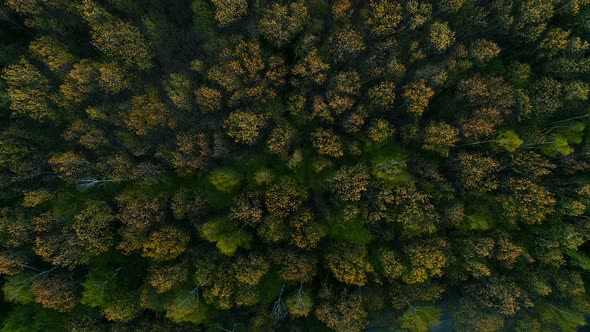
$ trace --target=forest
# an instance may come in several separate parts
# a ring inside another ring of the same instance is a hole
[[[590,320],[590,219],[590,0],[1,0],[0,9],[0,332],[202,331],[373,332],[505,332],[577,332]]]

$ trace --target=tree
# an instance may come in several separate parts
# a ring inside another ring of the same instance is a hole
[[[71,104],[77,105],[82,103],[94,93],[98,89],[97,80],[99,73],[97,64],[91,61],[85,59],[73,65],[73,68],[66,77],[63,84],[60,87],[61,94],[66,101],[66,105]]]
[[[38,14],[41,10],[36,0],[8,0],[7,5],[14,10],[19,13],[26,14]]]
[[[125,22],[111,14],[92,0],[84,0],[78,7],[83,18],[90,25],[92,38],[96,46],[99,50],[124,62],[128,65],[133,65],[143,69],[148,69],[152,66],[151,62],[152,54],[148,43],[136,27],[127,22]]]
[[[405,248],[404,252],[407,256],[409,264],[402,275],[402,280],[409,284],[420,283],[424,282],[430,278],[442,277],[443,273],[443,268],[447,265],[448,261],[444,251],[448,245],[445,240],[440,239],[428,244],[416,244]]]
[[[343,61],[357,56],[364,51],[366,47],[363,39],[361,34],[352,27],[347,27],[338,30],[334,32],[330,38],[333,48],[334,55],[337,61]]]
[[[416,308],[422,306],[431,307],[429,308],[435,307],[442,297],[446,290],[442,284],[434,280],[416,284],[393,283],[389,295],[392,300],[392,306],[397,311],[405,311],[413,307]],[[416,318],[415,316],[409,315],[412,318]]]
[[[331,109],[327,103],[324,97],[320,96],[316,96],[313,98],[313,102],[311,118],[313,119],[317,118],[321,120],[326,123],[330,124],[334,123],[334,115]],[[352,103],[350,103],[351,100],[347,98],[341,98],[338,96],[336,96],[335,99],[336,100],[345,102],[338,106],[343,106],[346,108],[352,107]]]
[[[500,233],[497,237],[496,242],[495,251],[494,255],[497,260],[501,262],[501,264],[508,268],[513,268],[517,262],[518,258],[523,254],[524,248],[513,243],[508,235]]]
[[[551,59],[557,55],[567,47],[569,43],[570,31],[565,31],[560,28],[552,28],[546,32],[545,37],[541,41],[539,46],[542,50],[542,54],[546,57]]]
[[[438,22],[438,21],[431,24],[429,31],[429,45],[434,53],[442,53],[448,49],[455,41],[455,34],[450,28],[446,22]]]
[[[406,238],[410,238],[426,234],[431,234],[435,232],[439,217],[429,199],[428,195],[422,193],[418,191],[413,183],[393,188],[387,188],[390,186],[383,186],[377,195],[373,209],[370,213],[369,218],[374,221],[385,220],[383,221],[398,223],[402,229],[401,234]]]
[[[581,312],[567,308],[562,307],[549,303],[542,305],[539,309],[541,317],[541,321],[552,328],[557,328],[563,331],[575,331],[581,326],[586,326],[587,324]]]
[[[487,310],[483,310],[470,301],[463,299],[461,299],[459,308],[453,313],[453,327],[459,330],[465,330],[481,332],[496,332],[501,331],[505,323],[504,319],[501,315],[490,312]]]
[[[50,90],[49,81],[28,61],[23,57],[19,62],[3,69],[2,73],[2,77],[7,83],[7,91],[10,102],[10,108],[13,112],[13,116],[18,117],[27,116],[37,120],[49,119],[55,117],[55,112],[52,108],[48,96],[50,96]]]
[[[351,15],[352,10],[351,9],[352,5],[350,0],[337,0],[332,3],[331,10],[333,15],[336,19],[340,19],[349,18]]]
[[[306,197],[306,192],[299,188],[293,179],[286,177],[280,179],[277,183],[270,187],[265,193],[265,204],[266,208],[269,213],[278,217],[287,217],[292,213],[297,211]]]
[[[425,80],[421,80],[405,86],[403,95],[407,110],[417,118],[421,117],[425,109],[428,105],[430,100],[434,95],[434,90],[427,86]]]
[[[507,181],[506,187],[510,194],[499,198],[507,218],[511,222],[522,222],[526,224],[540,224],[555,210],[556,200],[554,194],[548,191],[541,186],[529,180],[512,178]]]
[[[478,283],[471,286],[469,290],[471,294],[473,294],[477,302],[486,307],[502,315],[513,316],[523,307],[527,306],[530,300],[524,291],[515,283],[500,276],[491,276],[482,283]]]
[[[283,156],[286,156],[290,149],[291,142],[293,141],[296,131],[293,127],[288,124],[281,124],[274,128],[271,132],[268,138],[267,143],[267,148],[269,152]]]
[[[260,294],[258,290],[252,286],[248,287],[244,287],[244,285],[241,285],[242,287],[237,288],[235,294],[234,302],[237,307],[250,307],[259,304],[260,300]]]
[[[359,246],[338,244],[334,246],[327,256],[328,266],[338,281],[351,285],[363,286],[368,282],[367,273],[373,272],[373,267],[368,260],[368,252],[366,247]]]
[[[219,268],[219,254],[214,252],[210,252],[210,254],[204,257],[200,260],[197,260],[194,264],[194,274],[193,278],[196,285],[200,287],[204,287],[211,286],[215,278],[216,272]]]
[[[37,136],[34,132],[26,130],[17,126],[9,126],[0,133],[0,167],[6,172],[4,178],[2,186],[6,187],[9,182],[30,179],[40,175],[41,170],[46,164],[47,152],[39,150],[41,136]],[[10,173],[13,180],[7,178]]]
[[[360,131],[367,121],[368,113],[365,107],[358,106],[353,112],[349,114],[344,123],[344,128],[347,133],[356,133]]]
[[[322,103],[322,107],[319,111],[327,114],[319,114],[328,122],[333,122],[334,118],[339,116],[353,107],[355,103],[355,98],[359,95],[360,86],[359,82],[360,78],[359,74],[355,71],[348,71],[344,72],[340,72],[331,79],[327,93],[326,92],[327,105]],[[316,105],[314,105],[314,111],[318,112]],[[318,97],[313,102],[315,103],[318,101]]]
[[[159,224],[165,221],[167,200],[162,194],[156,195],[152,195],[140,190],[127,190],[118,195],[116,199],[119,210],[118,219],[125,225],[134,228],[145,229],[152,225]]]
[[[63,134],[64,138],[69,141],[77,141],[80,145],[92,150],[94,150],[108,145],[109,142],[104,132],[96,126],[88,122],[82,120],[78,120],[73,122],[67,130]]]
[[[479,192],[487,192],[495,190],[498,186],[498,182],[496,173],[500,170],[500,164],[492,158],[479,154],[477,154],[463,152],[458,155],[456,162],[456,166],[458,171],[458,179],[459,183],[464,190]]]
[[[319,154],[325,155],[337,158],[343,156],[343,146],[341,142],[339,137],[330,129],[317,128],[312,135],[312,144]]]
[[[287,298],[285,302],[288,311],[290,315],[296,318],[303,318],[308,317],[311,312],[313,308],[313,300],[309,292],[304,292],[302,283],[300,289]]]
[[[301,283],[312,281],[317,271],[318,260],[316,256],[309,253],[286,250],[281,250],[272,256],[274,263],[278,265],[281,278],[286,281],[298,281]]]
[[[87,174],[91,166],[87,159],[80,154],[73,151],[69,151],[53,156],[47,162],[62,180],[72,183],[80,179],[83,175]]]
[[[149,237],[147,241],[143,246],[143,256],[153,259],[160,262],[172,260],[176,258],[184,252],[188,243],[190,240],[190,236],[184,232],[170,227],[166,227],[154,232]]]
[[[22,271],[26,262],[23,258],[13,252],[6,251],[1,253],[0,254],[0,274],[5,275],[14,275]]]
[[[172,198],[171,207],[174,218],[181,220],[185,219],[192,220],[197,220],[206,214],[207,208],[207,203],[200,193],[186,188],[182,188],[176,192]]]
[[[459,84],[459,89],[469,105],[475,109],[496,109],[505,113],[514,105],[513,88],[501,77],[495,76],[483,76],[480,74],[474,74],[476,75],[463,80]]]
[[[216,272],[210,287],[207,288],[203,293],[203,297],[207,303],[211,304],[220,309],[224,309],[226,310],[232,308],[234,305],[235,288],[236,286],[235,279],[232,278],[223,271],[219,269]],[[226,268],[224,265],[222,268]]]
[[[509,152],[513,152],[523,144],[523,142],[520,138],[514,131],[510,130],[506,130],[499,133],[497,137],[496,144],[501,148]]]
[[[325,235],[325,229],[316,221],[312,212],[306,209],[301,210],[289,220],[289,225],[292,229],[290,243],[302,249],[312,249],[317,247],[320,241]]]
[[[7,278],[5,283],[2,288],[5,300],[13,303],[22,304],[27,304],[33,302],[34,298],[30,285],[30,281],[36,276],[28,273],[21,273]]]
[[[360,201],[362,192],[366,191],[370,180],[369,171],[367,167],[360,165],[349,167],[344,167],[337,171],[330,180],[331,185],[333,189],[343,201],[349,201],[351,202]]]
[[[257,285],[262,277],[270,270],[270,264],[260,255],[251,253],[246,256],[238,257],[237,261],[233,265],[233,269],[236,279],[240,282],[248,285],[253,286]]]
[[[404,267],[399,261],[398,255],[394,250],[384,248],[379,251],[379,258],[380,268],[383,274],[389,281],[393,281],[400,278],[402,274]]]
[[[155,289],[159,293],[163,293],[171,291],[174,287],[183,282],[187,279],[187,268],[183,262],[169,265],[153,265],[148,268],[147,277],[147,283]]]
[[[476,238],[461,239],[453,246],[458,248],[458,255],[462,261],[462,269],[466,272],[460,272],[461,274],[465,273],[475,278],[480,278],[490,276],[492,272],[490,264],[488,260],[492,255],[495,244],[494,238],[486,237],[478,237]],[[468,277],[460,275],[463,279]]]
[[[533,83],[530,87],[531,107],[533,111],[533,115],[539,119],[546,119],[553,115],[563,104],[562,100],[563,86],[560,82],[554,79],[546,77],[543,77]]]
[[[575,80],[577,81],[572,81],[567,83],[564,87],[564,96],[565,100],[571,104],[576,105],[583,102],[587,101],[590,94],[590,84],[581,81]]]
[[[304,80],[312,82],[313,84],[320,85],[326,81],[327,77],[327,72],[331,66],[325,62],[319,54],[318,49],[313,49],[299,62],[295,64],[291,72],[296,75],[303,78]]]
[[[203,224],[200,230],[202,237],[211,242],[215,242],[218,249],[225,255],[231,256],[234,255],[238,248],[242,248],[249,249],[253,239],[251,234],[238,228],[234,222],[222,219],[214,219]]]
[[[346,71],[338,72],[330,81],[328,92],[326,94],[327,98],[330,99],[334,96],[341,95],[349,95],[354,96],[358,95],[360,90],[361,86],[359,82],[360,76],[356,70],[350,70]]]
[[[541,150],[546,156],[568,155],[574,152],[574,148],[569,145],[572,144],[579,144],[582,142],[582,138],[586,125],[581,122],[574,122],[567,125],[561,125],[559,129],[555,130],[551,136],[549,142],[540,143]]]
[[[241,101],[245,101],[254,102],[258,104],[263,104],[274,99],[277,95],[277,89],[285,83],[285,78],[287,71],[283,58],[275,55],[266,57],[262,54],[260,44],[256,43],[241,41],[232,49],[227,48],[222,51],[221,56],[221,63],[211,67],[207,74],[208,79],[216,83],[224,89],[230,96],[228,102],[230,106],[236,105]]]
[[[206,86],[202,86],[197,90],[195,91],[196,101],[200,108],[201,112],[206,113],[210,113],[218,111],[222,108],[222,97],[221,93],[217,90]]]
[[[193,0],[191,8],[193,13],[193,27],[198,36],[200,36],[200,39],[212,40],[218,36],[216,32],[215,19],[214,11],[211,2],[203,0]]]
[[[435,152],[444,157],[448,157],[450,149],[454,147],[454,146],[459,140],[458,136],[459,132],[455,127],[443,122],[432,122],[425,128],[424,141],[422,147],[422,149]]]
[[[220,26],[223,27],[228,25],[236,21],[246,14],[248,9],[248,4],[246,0],[239,0],[235,1],[231,0],[211,0],[215,7],[215,18]]]
[[[122,115],[124,119],[125,124],[139,136],[146,135],[160,127],[174,127],[175,123],[171,116],[171,112],[167,107],[160,99],[154,91],[152,91],[145,95],[138,96],[134,96],[131,101],[131,112]]]
[[[262,221],[263,217],[263,213],[261,195],[257,192],[246,191],[239,195],[234,201],[230,210],[230,218],[248,226],[254,227]]]
[[[389,122],[385,119],[376,119],[371,125],[368,129],[368,135],[370,139],[378,144],[386,143],[394,134],[394,130]]]
[[[179,73],[173,73],[169,75],[169,79],[164,82],[164,88],[166,92],[168,97],[177,108],[184,111],[189,111],[191,108],[191,83],[189,79],[184,75]]]
[[[437,307],[427,306],[412,306],[400,317],[399,322],[401,327],[407,329],[412,332],[426,332],[430,331],[430,327],[439,324],[440,320],[441,313],[441,309]]]
[[[363,305],[363,299],[359,293],[355,293],[349,294],[344,292],[339,296],[333,297],[326,301],[320,303],[316,308],[315,313],[318,319],[331,329],[340,332],[348,331],[350,332],[361,331],[366,327],[368,314]]]
[[[108,251],[114,243],[113,225],[115,218],[111,209],[105,201],[94,201],[88,200],[86,204],[85,208],[79,213],[74,216],[74,220],[72,227],[79,241],[79,244],[92,254],[97,255]]]
[[[275,3],[271,5],[268,9],[264,10],[261,18],[259,24],[261,30],[260,32],[263,36],[277,47],[281,47],[287,43],[298,33],[302,30],[307,18],[307,8],[304,2],[293,2],[287,5],[282,5]]]
[[[471,57],[475,59],[478,63],[482,64],[486,64],[498,56],[501,50],[497,43],[484,39],[479,39],[475,41],[470,45],[469,52]]]
[[[37,255],[45,261],[57,266],[58,265],[70,269],[86,263],[91,256],[84,252],[84,250],[77,242],[76,236],[72,230],[63,223],[65,222],[48,211],[33,218],[34,230],[35,237],[33,249]]]
[[[516,7],[516,18],[514,26],[517,36],[521,38],[526,42],[536,41],[547,28],[547,22],[550,20],[554,13],[554,6],[550,1],[544,0],[537,0],[524,3],[519,3]]]
[[[392,109],[395,101],[395,89],[396,87],[394,83],[390,81],[385,81],[379,83],[368,90],[368,94],[371,99],[371,102],[380,108],[387,109]]]
[[[33,227],[23,210],[18,209],[2,208],[0,211],[0,240],[2,240],[3,246],[5,248],[19,248],[31,243]]]
[[[228,135],[233,138],[235,143],[252,144],[259,135],[260,130],[264,125],[266,121],[265,117],[251,112],[243,111],[235,111],[230,114],[224,123],[224,127],[227,131]]]
[[[405,11],[407,12],[405,16],[408,17],[407,27],[411,30],[415,30],[421,27],[427,23],[432,16],[432,4],[428,3],[421,2],[416,0],[411,0],[406,2]]]
[[[403,18],[400,4],[398,2],[389,0],[373,0],[369,2],[369,8],[366,14],[366,22],[371,28],[372,33],[378,36],[388,36],[394,34],[398,26]]]
[[[467,1],[465,0],[442,0],[440,3],[441,10],[442,9],[447,12],[457,12],[464,6]]]
[[[112,93],[118,93],[124,90],[129,87],[130,83],[126,72],[115,62],[105,62],[107,63],[102,63],[99,69],[100,76],[99,77],[99,83],[102,88],[106,91]]]
[[[173,295],[171,300],[165,304],[166,317],[175,323],[180,324],[185,323],[200,324],[206,320],[209,312],[205,305],[199,302],[197,295],[191,290],[189,291],[179,291]]]
[[[141,310],[136,300],[139,294],[134,291],[124,290],[126,291],[115,292],[106,306],[102,310],[103,314],[108,321],[127,322],[131,321],[140,314]]]
[[[548,160],[539,154],[533,151],[519,151],[519,153],[515,154],[512,159],[510,163],[511,168],[515,173],[523,176],[523,177],[535,179],[551,174],[556,167],[557,166],[553,164]]]
[[[501,116],[502,114],[500,110],[492,107],[493,108],[479,108],[474,111],[472,116],[468,119],[464,120],[461,126],[463,130],[463,135],[467,138],[473,138],[478,139],[484,137],[488,137],[494,134],[497,126],[501,125],[504,121]]]
[[[272,215],[266,217],[258,227],[257,230],[257,235],[264,241],[270,243],[275,243],[287,240],[289,236],[290,232],[289,228],[286,221],[281,218]]]
[[[171,153],[172,161],[171,159],[172,164],[178,173],[185,175],[192,174],[202,170],[205,168],[210,152],[209,144],[204,134],[198,134],[190,131],[188,132],[181,132],[176,135],[176,144],[177,148]]]
[[[58,74],[62,74],[75,62],[75,58],[69,51],[66,45],[49,35],[45,35],[33,41],[29,45],[29,49],[34,57],[45,64],[52,71]]]
[[[36,302],[47,308],[53,309],[62,312],[67,312],[73,309],[79,301],[79,292],[74,281],[65,274],[49,274],[41,278],[34,278],[31,284],[31,288]]]

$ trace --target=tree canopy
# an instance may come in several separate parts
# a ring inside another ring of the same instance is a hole
[[[0,332],[31,331],[416,331],[577,331],[590,314],[590,186],[590,0],[173,0],[0,0],[0,290]]]

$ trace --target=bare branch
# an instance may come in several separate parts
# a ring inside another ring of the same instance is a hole
[[[285,305],[282,300],[282,296],[286,282],[284,282],[282,287],[278,298],[275,302],[271,311],[271,318],[276,321],[283,319],[287,314],[286,306]]]
[[[100,179],[90,178],[88,179],[82,179],[78,181],[78,187],[83,190],[91,189],[91,188],[95,187],[99,187],[105,184],[106,183],[118,181],[115,179]]]

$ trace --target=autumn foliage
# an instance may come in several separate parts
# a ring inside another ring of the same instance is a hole
[[[0,332],[105,331],[323,331],[354,332],[383,330],[416,332],[437,331],[502,332],[577,331],[590,314],[590,136],[590,0],[363,0],[75,0],[0,0]]]

